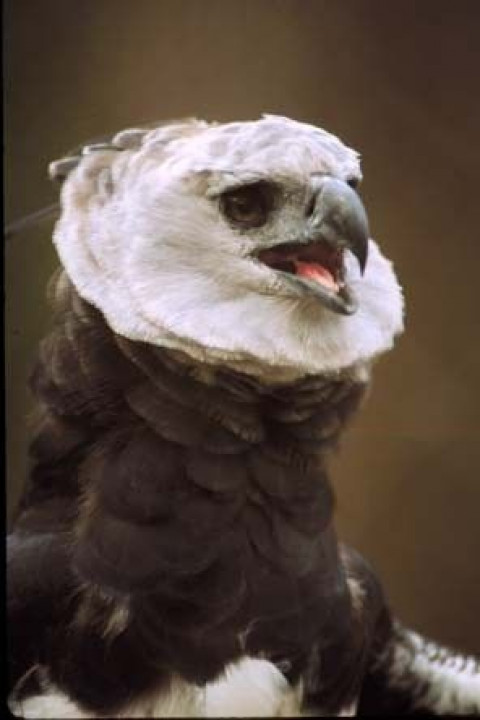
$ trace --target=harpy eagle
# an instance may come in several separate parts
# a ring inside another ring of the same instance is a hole
[[[375,574],[356,552],[338,542],[332,520],[333,497],[327,469],[329,455],[363,396],[374,360],[390,348],[402,329],[403,301],[392,266],[369,235],[367,217],[356,188],[361,178],[358,154],[326,131],[282,117],[266,116],[257,121],[220,124],[192,121],[121,132],[108,143],[86,147],[82,154],[52,163],[51,175],[63,181],[60,217],[53,237],[62,265],[49,287],[55,310],[54,328],[42,342],[31,382],[39,410],[30,449],[30,474],[8,545],[8,589],[11,708],[24,717],[110,717],[443,714],[480,713],[480,669],[478,661],[428,642],[393,619]]]

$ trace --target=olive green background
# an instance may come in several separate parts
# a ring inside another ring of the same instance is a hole
[[[365,181],[361,191],[369,213],[372,232],[394,263],[406,291],[407,331],[392,354],[380,361],[369,402],[353,425],[334,464],[339,529],[342,536],[366,554],[382,576],[393,606],[404,621],[442,640],[480,653],[480,402],[480,142],[480,1],[425,0],[421,2],[382,0],[8,0],[5,5],[6,217],[10,221],[57,199],[57,189],[46,178],[47,163],[82,141],[129,126],[191,115],[220,120],[256,118],[263,112],[283,114],[325,126],[363,153]],[[46,282],[57,261],[50,243],[51,221],[14,237],[6,249],[8,508],[14,508],[25,475],[27,418],[32,403],[25,385],[38,341],[48,326],[49,311],[44,298]]]

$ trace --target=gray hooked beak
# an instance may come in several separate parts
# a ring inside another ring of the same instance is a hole
[[[358,195],[346,182],[329,176],[315,178],[313,190],[314,194],[310,218],[307,226],[305,240],[308,241],[322,240],[336,249],[348,249],[355,255],[358,260],[362,274],[367,263],[369,230],[366,212]]]

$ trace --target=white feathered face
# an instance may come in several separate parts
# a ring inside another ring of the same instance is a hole
[[[131,339],[178,349],[197,359],[242,370],[273,379],[298,377],[310,373],[335,372],[364,364],[390,347],[402,326],[402,296],[391,266],[368,235],[366,214],[355,189],[361,178],[358,155],[325,131],[281,117],[266,116],[259,121],[218,125],[190,122],[115,137],[111,147],[87,154],[66,180],[62,194],[62,212],[54,237],[62,262],[79,293],[103,312],[107,322],[116,332]]]

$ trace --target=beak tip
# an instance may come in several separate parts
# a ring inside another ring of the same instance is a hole
[[[368,259],[368,235],[365,241],[363,241],[357,245],[357,246],[353,251],[358,261],[360,269],[361,275],[363,276],[365,272]]]

